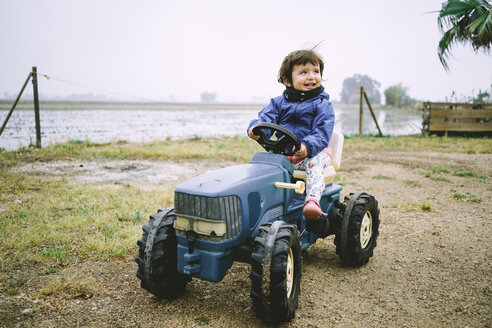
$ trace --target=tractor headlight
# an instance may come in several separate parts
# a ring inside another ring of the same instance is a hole
[[[201,220],[195,220],[194,223],[194,229],[197,233],[202,234],[213,236],[217,236],[221,237],[225,235],[226,231],[226,223],[224,222],[213,222]]]
[[[174,222],[174,228],[177,229],[186,231],[190,230],[190,220],[187,218],[179,216],[176,216],[176,220]]]

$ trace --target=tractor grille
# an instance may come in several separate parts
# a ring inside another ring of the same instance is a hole
[[[227,227],[225,235],[219,238],[221,240],[233,239],[239,235],[241,228],[242,218],[241,203],[239,197],[235,196],[215,197],[210,197],[191,195],[183,193],[175,192],[175,214],[188,218],[192,221],[196,219],[204,219],[209,221],[226,222],[226,227]],[[204,239],[218,240],[217,236]]]

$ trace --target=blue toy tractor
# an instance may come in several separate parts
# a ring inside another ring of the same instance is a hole
[[[334,132],[330,142],[333,153],[330,166],[325,176],[325,188],[320,203],[322,210],[329,215],[313,220],[306,220],[302,213],[305,197],[304,187],[305,171],[296,171],[284,155],[291,155],[301,147],[298,138],[285,128],[269,123],[259,123],[253,132],[261,137],[257,140],[268,152],[255,154],[250,162],[205,173],[180,184],[175,188],[174,207],[161,210],[150,216],[150,222],[143,226],[143,236],[138,242],[139,252],[135,260],[138,264],[137,276],[141,281],[142,287],[159,298],[173,298],[184,292],[186,284],[194,278],[215,282],[221,281],[235,260],[251,264],[251,288],[252,308],[258,317],[269,323],[279,323],[289,321],[294,317],[300,293],[302,252],[318,239],[334,234],[336,251],[343,265],[360,266],[366,263],[373,254],[379,231],[379,211],[377,202],[374,197],[365,193],[349,194],[341,203],[340,198],[341,186],[332,182],[340,165],[343,142],[343,134]]]

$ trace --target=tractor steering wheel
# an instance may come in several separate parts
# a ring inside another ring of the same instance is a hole
[[[265,122],[260,122],[253,128],[252,133],[260,137],[257,141],[264,149],[270,152],[281,154],[287,156],[291,156],[301,148],[301,144],[298,138],[291,132],[287,129],[279,125],[271,123]],[[277,133],[277,140],[271,140],[265,130],[270,131],[270,137]]]

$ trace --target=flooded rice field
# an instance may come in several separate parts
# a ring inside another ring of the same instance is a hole
[[[105,142],[121,140],[137,142],[148,142],[156,140],[193,138],[195,137],[246,136],[246,129],[249,123],[265,105],[259,104],[184,104],[150,103],[96,102],[80,102],[48,101],[40,103],[40,114],[41,136],[43,145],[71,140],[89,140],[93,142]],[[22,102],[17,105],[0,137],[0,149],[13,150],[35,143],[36,137],[33,104],[29,102]],[[381,107],[374,110],[383,135],[399,135],[420,134],[422,126],[421,112],[417,110],[407,110]],[[352,106],[340,104],[334,104],[336,115],[335,129],[347,135],[357,134],[359,127],[359,109],[357,105]],[[377,130],[368,108],[364,106],[364,134],[378,134]],[[14,101],[0,101],[0,125],[4,121]]]

